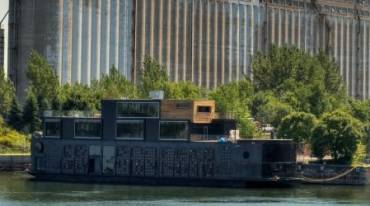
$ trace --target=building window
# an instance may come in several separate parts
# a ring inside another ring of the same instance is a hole
[[[117,116],[121,118],[135,117],[136,118],[158,118],[159,116],[159,103],[157,102],[122,102],[117,104]]]
[[[207,106],[198,106],[197,111],[203,113],[210,113],[211,111],[211,107]]]
[[[59,138],[61,134],[61,125],[60,120],[46,120],[44,124],[44,129],[45,137]]]
[[[142,120],[121,120],[117,121],[117,131],[116,135],[117,139],[133,139],[133,140],[137,139],[141,140],[144,139],[144,121]]]
[[[100,138],[101,136],[101,125],[100,121],[96,120],[79,120],[75,122],[75,137],[80,138]]]
[[[160,124],[160,139],[163,140],[184,140],[188,139],[188,123],[185,121],[161,121]]]

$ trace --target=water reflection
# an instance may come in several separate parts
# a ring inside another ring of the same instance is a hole
[[[13,206],[24,205],[100,205],[104,206],[111,205],[121,205],[125,204],[132,205],[224,205],[225,203],[235,205],[241,205],[247,203],[251,203],[263,205],[331,205],[335,204],[370,205],[370,187],[334,186],[299,186],[292,188],[252,189],[201,188],[185,187],[160,187],[138,186],[110,185],[85,184],[69,183],[41,182],[30,181],[28,175],[24,173],[0,173],[0,205],[9,205]]]

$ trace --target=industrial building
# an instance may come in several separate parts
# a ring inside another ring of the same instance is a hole
[[[358,98],[370,98],[370,0],[83,0],[79,1],[65,0],[11,0],[9,26],[9,75],[15,82],[18,91],[22,92],[26,86],[25,73],[28,54],[34,49],[44,55],[60,77],[62,83],[78,82],[87,83],[94,79],[98,79],[101,74],[108,72],[110,66],[114,65],[129,79],[136,81],[138,71],[146,54],[152,56],[168,68],[168,73],[171,79],[177,81],[190,81],[208,88],[242,78],[246,75],[252,77],[251,60],[257,51],[266,52],[273,43],[279,46],[293,45],[312,53],[323,50],[333,57],[338,64],[349,94]]]

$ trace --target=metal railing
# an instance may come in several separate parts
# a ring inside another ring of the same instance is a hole
[[[66,117],[85,118],[99,118],[101,117],[101,113],[100,112],[82,111],[75,110],[69,111],[64,111],[46,110],[48,111],[44,111],[43,116],[45,118],[57,118]]]

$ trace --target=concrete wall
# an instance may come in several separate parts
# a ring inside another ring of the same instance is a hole
[[[9,69],[10,77],[15,81],[19,96],[23,93],[27,83],[25,75],[27,60],[30,53],[33,49],[45,56],[48,61],[53,67],[60,78],[61,83],[69,83],[76,82],[89,84],[91,80],[98,79],[102,73],[107,73],[112,65],[119,69],[124,75],[130,78],[131,59],[131,31],[132,1],[124,0],[82,0],[78,1],[68,0],[26,0],[14,1],[10,0],[9,5],[10,9],[9,28],[10,33],[9,38],[9,46],[10,54]]]
[[[170,79],[177,81],[191,81],[208,88],[242,78],[246,75],[252,77],[251,66],[252,56],[258,51],[265,51],[273,44],[280,46],[293,45],[313,54],[321,50],[325,51],[333,57],[340,67],[340,71],[345,81],[350,95],[360,98],[366,98],[370,97],[369,48],[369,11],[369,1],[363,1],[357,4],[353,1],[321,1],[299,0],[271,0],[267,1],[241,0],[194,0],[190,1],[184,0],[137,0],[135,10],[135,51],[134,68],[138,68],[141,64],[145,55],[155,56],[162,64],[167,66]]]
[[[137,71],[141,66],[145,55],[153,56],[166,66],[171,79],[177,81],[191,81],[199,85],[209,88],[248,76],[252,77],[251,60],[253,55],[260,51],[266,51],[273,44],[280,45],[294,45],[313,54],[323,50],[333,57],[338,64],[350,95],[359,98],[370,98],[370,92],[370,35],[370,0],[79,0],[19,0],[10,2],[10,59],[9,64],[10,76],[15,80],[18,90],[23,90],[26,84],[25,77],[26,60],[31,49],[35,49],[44,55],[56,70],[62,83],[79,82],[88,83],[93,79],[98,79],[101,73],[106,73],[110,65],[115,65],[127,78],[137,80]]]

